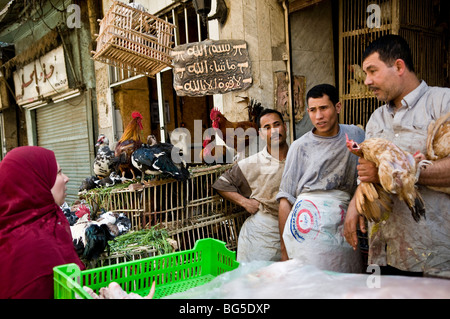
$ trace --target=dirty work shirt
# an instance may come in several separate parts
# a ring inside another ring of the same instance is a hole
[[[357,186],[357,172],[356,167],[358,163],[358,158],[355,154],[350,153],[346,146],[346,132],[350,138],[359,143],[364,140],[364,131],[356,126],[352,125],[342,125],[341,123],[338,135],[331,137],[323,137],[316,135],[311,131],[308,132],[294,142],[291,146],[287,155],[285,168],[277,199],[286,198],[293,205],[300,194],[305,192],[327,190],[340,190],[348,193],[352,196]]]
[[[425,204],[426,219],[421,219],[417,224],[413,219],[407,206],[395,196],[391,196],[394,202],[393,212],[387,216],[379,223],[370,223],[369,238],[369,263],[381,265],[389,265],[404,271],[423,272],[435,268],[443,270],[450,268],[450,195],[432,190],[425,186],[417,185]],[[419,86],[402,100],[402,107],[395,113],[394,108],[386,104],[376,110],[371,116],[366,128],[366,138],[378,137],[388,139],[401,148],[413,154],[418,150],[426,154],[427,127],[432,120],[436,120],[443,115],[450,112],[450,88],[429,87],[423,80]]]
[[[346,134],[358,143],[364,141],[364,133],[362,129],[352,125],[340,125],[338,135],[331,137],[321,137],[310,131],[293,143],[289,151],[277,199],[286,198],[293,206],[287,218],[283,234],[283,239],[289,259],[299,259],[306,264],[313,265],[321,269],[340,272],[362,272],[362,260],[359,250],[355,251],[346,241],[343,235],[343,228],[345,216],[350,199],[357,187],[357,156],[349,152],[346,146]]]
[[[258,213],[249,216],[244,223],[241,229],[238,240],[237,257],[238,261],[266,260],[271,261],[276,261],[281,259],[280,241],[278,222],[278,212],[279,204],[275,198],[278,191],[284,167],[285,160],[280,161],[270,155],[265,147],[262,151],[240,161],[236,164],[228,171],[221,175],[217,181],[213,184],[213,188],[220,191],[237,192],[246,197],[255,199],[260,202]]]

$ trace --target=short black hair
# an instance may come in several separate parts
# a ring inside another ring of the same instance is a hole
[[[306,97],[306,101],[308,101],[310,97],[311,98],[320,98],[326,95],[328,96],[331,102],[335,105],[339,102],[339,93],[336,87],[332,85],[328,84],[320,84],[315,86],[309,90]]]
[[[283,115],[278,111],[274,109],[265,108],[262,112],[261,112],[257,118],[257,124],[258,130],[260,127],[260,120],[264,115],[271,114],[277,114],[280,118],[283,124],[284,122]]]
[[[412,72],[415,72],[414,67],[411,50],[406,40],[401,36],[392,34],[388,34],[381,37],[370,43],[363,53],[362,58],[362,62],[370,55],[374,53],[378,53],[380,60],[384,62],[387,66],[392,66],[397,59],[402,59],[405,63],[406,67]]]

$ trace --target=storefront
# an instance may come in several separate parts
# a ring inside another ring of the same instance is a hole
[[[77,193],[81,181],[91,174],[94,150],[93,139],[92,109],[90,91],[82,91],[78,89],[72,89],[66,67],[66,60],[63,47],[60,46],[14,72],[14,79],[17,104],[25,110],[27,126],[28,145],[35,145],[47,148],[54,151],[56,158],[64,172],[70,177],[67,201],[71,202],[78,198]]]

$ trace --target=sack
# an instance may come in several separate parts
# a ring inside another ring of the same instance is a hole
[[[346,211],[350,200],[350,196],[346,192],[335,190],[330,191],[319,191],[304,193],[300,194],[294,204],[284,227],[283,238],[289,258],[294,258],[302,260],[306,264],[313,265],[321,269],[339,272],[362,272],[362,258],[358,249],[356,252],[346,241],[343,235],[343,229]]]

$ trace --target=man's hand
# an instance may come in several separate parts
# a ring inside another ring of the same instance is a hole
[[[286,198],[282,198],[280,199],[279,212],[279,217],[278,215],[279,223],[280,238],[281,256],[281,261],[286,261],[289,259],[284,242],[283,235],[285,225],[290,212],[292,208],[292,204]]]
[[[244,207],[248,213],[249,212],[250,214],[254,214],[258,212],[259,208],[260,202],[255,199],[251,198],[243,201],[243,203],[242,207]]]
[[[365,219],[363,216],[359,215],[356,209],[355,203],[355,199],[353,198],[350,203],[348,207],[344,224],[344,236],[347,242],[352,246],[355,251],[358,245],[357,229],[358,224],[361,232],[366,233],[367,231],[365,225]]]
[[[363,158],[359,158],[359,165],[357,165],[358,175],[359,180],[362,182],[376,183],[380,183],[380,182],[378,174],[378,169],[374,163]]]
[[[219,194],[224,198],[242,207],[248,212],[251,214],[254,214],[258,212],[259,208],[260,202],[255,199],[250,198],[247,198],[236,192],[232,192],[218,191]]]

